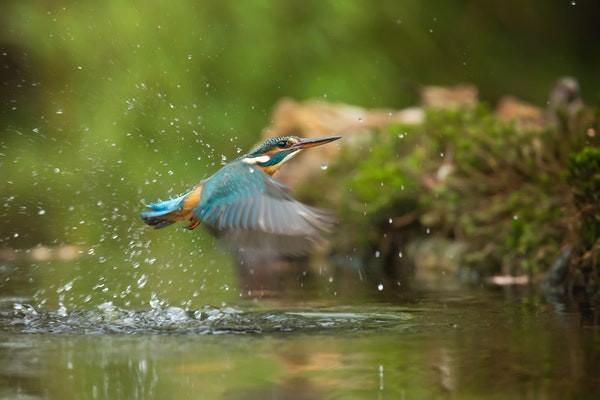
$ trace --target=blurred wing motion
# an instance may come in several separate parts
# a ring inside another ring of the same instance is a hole
[[[197,218],[242,257],[267,256],[281,256],[300,255],[309,251],[314,244],[322,240],[322,233],[331,230],[335,222],[334,217],[328,212],[307,206],[292,198],[285,187],[254,166],[241,162],[236,162],[223,168],[203,183],[201,203],[193,211]]]

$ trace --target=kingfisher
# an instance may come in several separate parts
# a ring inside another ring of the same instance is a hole
[[[308,206],[294,199],[290,194],[288,188],[272,177],[283,165],[304,150],[338,140],[341,136],[332,136],[313,138],[303,138],[296,136],[279,136],[267,140],[242,156],[224,166],[211,176],[203,180],[183,195],[166,201],[160,201],[147,205],[140,217],[146,224],[155,228],[163,228],[179,221],[187,222],[187,229],[192,230],[203,224],[212,234],[223,240],[239,255],[251,256],[258,253],[262,255],[292,256],[306,254],[314,245],[322,240],[322,234],[331,230],[335,223],[335,218],[331,212]]]

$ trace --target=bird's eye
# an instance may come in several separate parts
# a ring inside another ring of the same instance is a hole
[[[290,141],[286,140],[282,140],[277,143],[278,147],[282,148],[286,148],[290,146],[291,145]]]

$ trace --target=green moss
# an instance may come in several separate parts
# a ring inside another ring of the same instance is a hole
[[[580,151],[576,153],[570,158],[568,168],[568,181],[573,190],[573,195],[575,204],[581,216],[580,234],[585,248],[591,248],[598,247],[598,242],[600,235],[600,148],[596,147],[586,146]]]
[[[551,129],[523,131],[510,124],[497,120],[484,104],[469,110],[428,110],[424,125],[416,127],[392,126],[372,134],[372,140],[362,146],[345,150],[331,170],[328,183],[318,187],[327,187],[340,204],[341,232],[358,232],[354,236],[336,240],[336,251],[345,252],[361,249],[366,254],[389,245],[389,241],[406,242],[427,234],[428,228],[432,235],[459,240],[467,245],[463,261],[467,266],[485,273],[502,271],[517,274],[545,271],[560,252],[561,247],[578,243],[584,238],[582,248],[589,250],[599,238],[600,174],[600,148],[589,146],[582,149],[581,133],[559,134]],[[586,219],[580,235],[571,233],[582,218]],[[574,154],[568,163],[568,174],[563,173],[569,154]]]

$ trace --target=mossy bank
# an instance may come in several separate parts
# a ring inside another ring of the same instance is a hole
[[[552,281],[552,285],[593,291],[597,288],[600,250],[600,159],[598,110],[587,108],[570,115],[557,114],[550,122],[534,126],[501,120],[484,104],[469,108],[427,109],[422,124],[413,125],[394,123],[360,133],[363,138],[344,148],[325,174],[318,174],[300,189],[302,197],[317,203],[325,199],[339,211],[340,227],[333,239],[333,252],[342,263],[376,266],[377,273],[392,277],[416,268],[447,268],[468,278],[477,280],[495,275],[528,277],[529,282]]]

